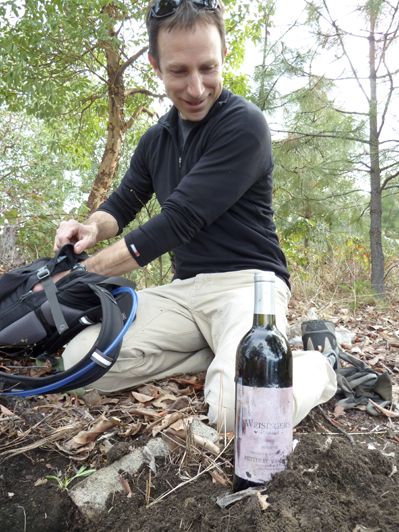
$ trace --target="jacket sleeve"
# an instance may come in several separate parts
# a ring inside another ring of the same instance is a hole
[[[260,110],[250,103],[234,109],[224,115],[211,131],[207,142],[207,146],[202,156],[189,172],[184,176],[162,207],[161,213],[124,237],[128,248],[139,264],[143,266],[164,253],[191,241],[199,231],[214,221],[236,203],[255,182],[262,178],[270,180],[266,185],[271,188],[272,157],[270,133],[264,117]],[[135,255],[135,248],[140,252],[140,256]]]
[[[122,232],[123,228],[134,219],[136,215],[149,200],[154,192],[145,157],[145,146],[147,133],[140,140],[131,159],[129,167],[119,186],[104,203],[99,206],[98,210],[107,212],[115,218],[118,224],[119,230],[118,235]]]

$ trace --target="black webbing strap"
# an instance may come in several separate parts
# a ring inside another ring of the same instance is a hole
[[[37,277],[42,284],[49,304],[51,313],[56,327],[59,334],[61,334],[66,331],[69,327],[65,319],[59,302],[57,296],[57,288],[50,276],[50,270],[46,267],[41,267],[37,273]]]

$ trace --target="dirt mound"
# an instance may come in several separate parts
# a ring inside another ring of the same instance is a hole
[[[178,531],[245,531],[270,532],[313,531],[317,530],[359,532],[367,530],[397,531],[399,521],[399,509],[397,502],[399,487],[398,461],[397,456],[384,456],[379,450],[371,450],[363,445],[352,445],[342,437],[335,438],[316,435],[302,435],[287,470],[276,476],[268,485],[266,489],[268,508],[262,511],[256,497],[247,498],[225,509],[220,509],[215,500],[228,490],[212,483],[209,477],[203,476],[173,493],[153,506],[146,507],[145,501],[149,475],[141,473],[130,481],[134,495],[130,498],[120,494],[110,500],[108,510],[99,523],[89,530],[103,532],[113,530],[127,530],[145,532]],[[176,484],[177,468],[170,465],[158,470],[157,476],[152,478],[152,497],[157,497]]]

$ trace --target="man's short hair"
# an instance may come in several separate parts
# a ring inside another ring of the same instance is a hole
[[[150,3],[146,19],[149,41],[149,52],[156,60],[159,65],[158,36],[161,28],[169,32],[176,28],[179,29],[189,29],[198,24],[208,25],[215,25],[221,38],[222,46],[223,51],[225,47],[225,26],[223,17],[224,11],[224,7],[223,2],[219,0],[217,9],[211,10],[197,8],[190,0],[183,0],[172,15],[161,18],[152,17],[151,12],[154,2]]]

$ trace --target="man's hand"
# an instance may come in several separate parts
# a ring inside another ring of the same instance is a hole
[[[91,223],[83,224],[75,220],[69,220],[61,222],[56,232],[56,235],[54,243],[54,250],[57,251],[64,245],[69,243],[74,244],[74,250],[76,254],[80,254],[85,250],[95,245],[97,241],[98,232],[97,223]]]

